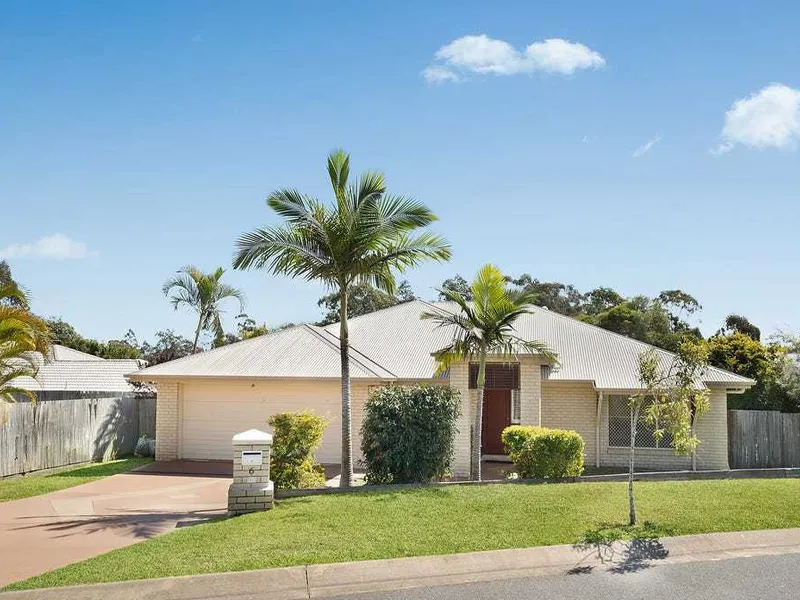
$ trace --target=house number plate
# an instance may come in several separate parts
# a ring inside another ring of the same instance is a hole
[[[258,466],[262,465],[263,458],[262,451],[242,451],[242,466]]]

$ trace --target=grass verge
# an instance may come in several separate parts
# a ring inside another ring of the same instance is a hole
[[[148,458],[127,458],[108,462],[66,468],[39,474],[32,474],[19,477],[13,477],[0,480],[0,502],[2,502],[40,495],[86,483],[112,475],[128,471],[152,461]]]
[[[625,523],[627,514],[626,483],[461,486],[410,489],[394,492],[367,492],[288,499],[279,502],[273,510],[183,529],[7,586],[9,590],[298,565],[574,543],[600,524]],[[800,526],[800,479],[757,479],[739,480],[666,482],[642,482],[635,485],[641,521],[648,521],[648,535],[659,536]]]

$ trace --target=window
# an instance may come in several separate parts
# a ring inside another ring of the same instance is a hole
[[[485,389],[504,389],[519,390],[519,365],[515,363],[513,364],[491,363],[486,365],[485,385]],[[469,389],[477,389],[477,378],[479,365],[472,362],[469,366]]]
[[[516,389],[511,391],[511,424],[520,424],[521,420],[520,394],[518,389],[517,391]]]
[[[631,410],[628,396],[609,396],[609,417],[608,446],[613,447],[630,447],[630,428]],[[636,443],[636,448],[670,448],[672,444],[671,438],[667,432],[660,441],[656,440],[654,433],[655,427],[645,421],[644,417],[641,413],[637,424]]]

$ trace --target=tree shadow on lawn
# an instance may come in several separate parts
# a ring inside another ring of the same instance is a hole
[[[565,572],[570,575],[588,574],[593,572],[598,565],[609,565],[606,570],[614,574],[634,573],[652,567],[653,562],[667,558],[669,552],[659,540],[659,535],[670,535],[670,532],[658,527],[654,524],[646,521],[640,528],[614,523],[601,523],[595,529],[587,530],[573,546],[576,551],[589,553],[574,567]],[[583,566],[582,561],[592,559],[596,564]]]

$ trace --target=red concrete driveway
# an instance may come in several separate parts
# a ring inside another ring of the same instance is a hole
[[[178,527],[197,523],[227,513],[227,490],[231,481],[229,477],[161,474],[133,471],[49,494],[0,504],[0,586],[35,575],[168,532]]]

